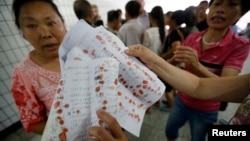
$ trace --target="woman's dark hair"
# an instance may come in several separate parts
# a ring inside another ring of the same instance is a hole
[[[179,26],[184,23],[185,23],[185,12],[182,10],[177,10],[173,12],[170,18],[171,20],[175,20],[177,25],[178,26]]]
[[[151,11],[150,14],[151,18],[155,19],[157,22],[157,24],[159,28],[160,39],[162,43],[164,42],[165,34],[165,29],[164,18],[164,14],[162,9],[163,8],[159,6],[155,6]]]
[[[242,16],[250,10],[249,0],[241,0],[241,16]],[[213,4],[214,0],[210,0],[209,3],[209,7]]]
[[[196,9],[196,7],[195,6],[191,6],[187,8],[186,8],[184,12],[185,14],[185,23],[187,27],[191,27],[196,25],[197,23],[197,17],[195,13]]]
[[[184,22],[186,25],[186,26],[181,28],[181,30],[184,36],[184,39],[191,33],[196,31],[197,19],[197,17],[195,13],[196,13],[196,7],[194,6],[190,6],[184,10]]]
[[[122,10],[121,9],[117,9],[117,11],[120,13],[118,14],[122,14]]]
[[[208,5],[209,4],[207,0],[204,0],[200,2],[199,5],[205,4]]]
[[[129,16],[132,16],[130,17],[134,18],[139,16],[141,6],[140,5],[137,1],[131,0],[126,4],[125,9]]]
[[[169,11],[165,13],[165,16],[171,17],[172,13],[173,13],[173,11]]]
[[[15,22],[16,26],[20,29],[20,25],[18,20],[20,15],[20,11],[22,6],[27,3],[36,1],[40,1],[50,4],[55,11],[61,19],[63,23],[64,21],[64,20],[56,5],[54,4],[52,0],[13,0],[12,9],[14,13]]]

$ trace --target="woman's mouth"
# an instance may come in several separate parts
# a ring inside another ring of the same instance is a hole
[[[48,44],[43,46],[44,49],[53,50],[58,49],[58,45],[56,44]]]
[[[210,19],[214,22],[224,22],[226,19],[222,17],[218,16],[216,16]]]

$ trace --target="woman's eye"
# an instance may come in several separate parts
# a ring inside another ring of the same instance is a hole
[[[32,25],[27,25],[27,27],[33,29],[37,27],[36,25],[30,24]]]
[[[236,3],[229,3],[229,6],[238,6],[240,4]]]
[[[49,26],[53,26],[56,25],[56,22],[49,22],[48,24]]]
[[[215,2],[213,5],[217,6],[221,4],[219,2]]]

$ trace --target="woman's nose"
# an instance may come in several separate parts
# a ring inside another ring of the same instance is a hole
[[[226,9],[224,5],[222,5],[217,8],[217,13],[225,13],[225,9]]]
[[[41,38],[46,39],[53,37],[52,36],[49,29],[47,28],[49,27],[44,26],[42,27],[40,27]]]

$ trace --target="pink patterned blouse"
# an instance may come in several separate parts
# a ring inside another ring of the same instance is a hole
[[[47,70],[39,66],[32,61],[29,56],[25,57],[15,68],[12,77],[12,85],[11,90],[15,101],[20,113],[20,119],[23,125],[27,132],[31,132],[35,129],[35,125],[39,122],[47,120],[47,116],[50,110],[57,87],[60,77],[60,72],[58,72]]]

